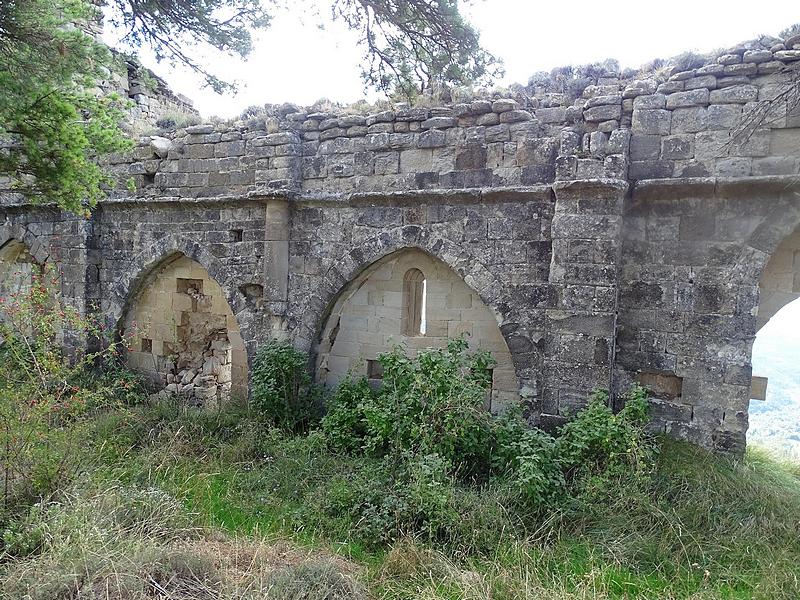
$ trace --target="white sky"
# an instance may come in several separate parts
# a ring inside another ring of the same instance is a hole
[[[655,58],[668,58],[688,50],[707,52],[765,34],[777,35],[781,30],[800,20],[800,3],[796,0],[773,0],[760,5],[740,0],[673,0],[669,2],[573,0],[569,2],[546,0],[474,0],[464,11],[481,33],[484,46],[505,62],[506,77],[498,84],[525,83],[532,73],[570,64],[583,64],[615,57],[623,67],[637,67]],[[239,94],[220,96],[203,87],[198,77],[187,70],[170,68],[166,63],[157,64],[147,52],[142,54],[143,62],[168,81],[173,89],[190,97],[204,116],[236,117],[247,106],[286,102],[308,105],[323,97],[343,102],[377,98],[374,92],[366,94],[359,76],[363,53],[356,46],[357,37],[342,24],[327,22],[323,31],[316,26],[317,21],[304,2],[287,12],[277,13],[271,27],[257,36],[254,51],[246,62],[207,52],[202,61],[217,75],[240,82]],[[307,0],[327,16],[330,2]]]
[[[771,343],[772,339],[788,340],[790,339],[800,343],[800,299],[791,302],[779,310],[762,328],[759,332],[754,347],[754,353],[758,349],[759,345]]]

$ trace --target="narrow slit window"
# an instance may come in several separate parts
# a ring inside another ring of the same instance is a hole
[[[413,268],[407,271],[404,276],[403,287],[401,327],[403,334],[409,336],[426,335],[426,280],[424,275],[419,269]]]

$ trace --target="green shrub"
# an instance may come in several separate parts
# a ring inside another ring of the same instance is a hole
[[[399,456],[387,456],[379,461],[368,463],[351,477],[338,479],[325,489],[320,489],[308,508],[308,517],[316,521],[338,521],[353,538],[371,546],[383,545],[409,535],[420,535],[431,540],[443,540],[448,530],[460,517],[454,510],[453,499],[456,484],[451,474],[452,466],[438,454],[416,456],[408,451]]]
[[[615,415],[608,405],[608,394],[604,391],[596,391],[592,396],[587,407],[578,413],[575,418],[563,426],[555,443],[555,449],[565,476],[577,490],[591,490],[600,494],[614,480],[625,479],[631,484],[646,484],[653,469],[656,449],[653,439],[646,432],[645,427],[648,421],[647,390],[637,385],[622,397],[626,406]]]
[[[365,411],[375,401],[375,394],[365,377],[358,379],[347,378],[342,381],[333,394],[327,401],[327,411],[322,421],[322,428],[329,443],[334,449],[348,453],[355,453],[362,450],[368,433]]]
[[[380,458],[382,462],[350,479],[339,481],[322,501],[321,512],[330,516],[348,514],[355,536],[370,543],[386,543],[408,534],[441,541],[466,534],[459,526],[458,490],[474,490],[479,497],[485,489],[491,498],[500,498],[504,509],[538,516],[549,510],[569,507],[571,499],[591,500],[618,488],[620,480],[643,487],[652,471],[655,444],[646,433],[647,413],[646,390],[637,386],[624,396],[625,408],[616,415],[608,406],[608,394],[595,391],[586,408],[562,429],[558,437],[529,426],[519,410],[495,417],[484,408],[492,359],[485,353],[468,353],[466,340],[451,340],[446,348],[421,351],[411,359],[399,348],[379,357],[384,373],[381,389],[373,391],[365,379],[343,381],[329,402],[329,411],[322,421],[322,429],[329,446],[346,453]]]
[[[53,268],[48,268],[44,273],[33,276],[30,287],[0,300],[0,475],[0,522],[65,485],[81,468],[81,450],[85,442],[83,426],[90,413],[140,402],[145,392],[138,380],[118,366],[117,352],[122,342],[105,344],[97,352],[65,351],[66,341],[90,338],[102,340],[105,334],[98,324],[80,314],[73,306],[61,306],[58,277]],[[108,369],[105,374],[97,372],[100,365]]]
[[[311,426],[320,419],[322,411],[322,399],[320,390],[313,384],[308,369],[308,357],[287,342],[272,340],[259,350],[254,361],[251,378],[252,392],[251,405],[258,419],[270,425],[292,431],[308,431]]]
[[[510,487],[525,505],[536,508],[547,506],[560,499],[565,491],[565,479],[556,441],[551,435],[538,429],[532,428],[523,420],[518,412],[513,412],[493,420],[493,438],[495,443],[493,461],[493,472],[506,478]]]
[[[407,451],[420,455],[440,455],[463,478],[487,475],[491,459],[491,416],[485,406],[491,357],[486,352],[468,353],[465,339],[449,341],[447,348],[420,351],[415,359],[408,358],[400,347],[378,357],[384,369],[381,389],[374,394],[365,381],[344,381],[331,400],[329,413],[323,418],[322,426],[333,446],[342,450],[378,456]]]

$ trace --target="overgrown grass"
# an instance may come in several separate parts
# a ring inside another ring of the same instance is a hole
[[[57,500],[34,506],[26,517],[15,522],[5,531],[5,555],[1,571],[3,598],[31,600],[65,598],[165,598],[187,600],[247,598],[273,600],[324,598],[331,600],[358,600],[366,597],[363,586],[354,578],[356,567],[328,554],[300,550],[284,543],[269,543],[257,538],[221,537],[191,525],[191,516],[175,498],[158,489],[131,486],[99,487],[90,482],[82,482],[71,492],[61,494]]]
[[[800,467],[752,449],[738,462],[669,440],[654,441],[643,432],[646,419],[643,389],[633,390],[625,410],[613,415],[600,393],[556,437],[526,428],[518,418],[496,419],[481,409],[484,393],[482,367],[453,345],[445,354],[421,354],[416,362],[395,352],[388,359],[383,391],[375,393],[362,381],[340,387],[322,424],[272,421],[246,407],[230,406],[219,412],[190,410],[176,399],[145,403],[124,375],[76,384],[76,394],[85,388],[104,398],[66,418],[20,412],[33,440],[24,446],[30,469],[4,470],[37,483],[27,494],[8,495],[0,519],[0,588],[4,599],[94,598],[251,599],[395,599],[642,598],[797,599],[800,589]],[[5,410],[26,408],[26,396],[6,378]],[[296,380],[272,375],[265,388],[286,400],[281,383]],[[60,477],[41,478],[38,473],[52,464]],[[126,394],[118,403],[104,399]]]
[[[619,488],[589,503],[573,504],[538,518],[507,512],[502,488],[458,486],[452,497],[459,519],[450,538],[439,541],[410,535],[378,548],[364,540],[351,515],[327,511],[325,502],[347,492],[350,482],[375,468],[377,459],[340,455],[329,451],[318,434],[297,437],[275,432],[261,435],[240,410],[213,415],[187,412],[162,404],[97,421],[96,435],[108,461],[93,477],[101,487],[119,481],[142,488],[159,488],[181,499],[199,527],[223,530],[235,538],[285,540],[308,551],[323,549],[364,566],[360,576],[375,598],[788,598],[800,598],[800,468],[752,448],[740,462],[716,456],[694,447],[668,440],[660,441],[660,452],[650,488],[639,492]]]

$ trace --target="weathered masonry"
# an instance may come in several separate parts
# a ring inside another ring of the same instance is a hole
[[[513,98],[494,98],[432,109],[407,107],[366,115],[306,111],[285,105],[266,117],[220,125],[200,125],[144,139],[131,154],[110,160],[123,183],[87,220],[5,194],[0,210],[0,286],[24,286],[26,275],[50,262],[60,268],[63,301],[102,316],[109,327],[134,336],[129,362],[169,388],[203,404],[246,392],[247,362],[259,344],[277,335],[314,354],[317,379],[331,384],[349,370],[380,379],[377,354],[396,342],[417,349],[466,332],[473,346],[490,350],[497,360],[489,402],[493,410],[522,401],[532,423],[550,427],[567,419],[597,386],[623,389],[633,380],[653,388],[653,428],[710,447],[739,453],[744,447],[751,386],[751,347],[757,329],[786,302],[800,295],[800,109],[789,89],[798,82],[800,39],[752,41],[691,70],[627,79],[613,73],[597,76],[576,98],[543,84]],[[128,192],[124,182],[132,176],[137,192]]]

